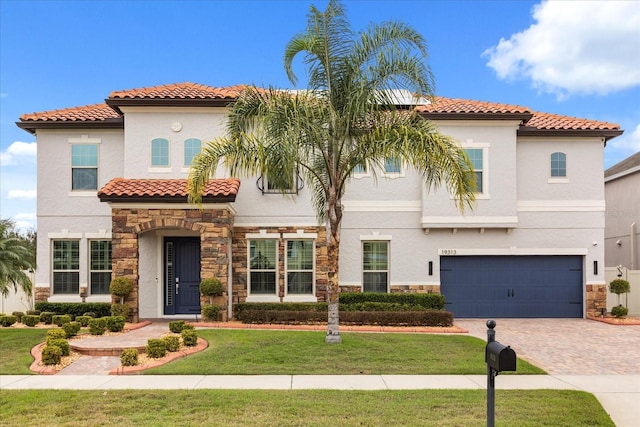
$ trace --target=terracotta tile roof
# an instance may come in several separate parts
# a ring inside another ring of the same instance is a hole
[[[524,125],[538,129],[561,130],[618,130],[621,128],[618,124],[566,116],[540,112],[534,112],[532,118]]]
[[[101,201],[117,201],[128,202],[135,201],[139,202],[143,201],[152,202],[157,201],[182,203],[187,201],[187,179],[136,179],[114,178],[98,191],[98,196]],[[240,181],[236,179],[211,179],[205,188],[203,194],[202,202],[230,202],[234,201],[240,186]]]
[[[72,122],[101,121],[121,118],[111,107],[103,103],[70,108],[25,114],[20,117],[20,121],[56,122],[54,121]]]
[[[516,105],[496,103],[472,100],[440,97],[435,97],[431,104],[418,106],[417,111],[425,113],[453,113],[460,114],[464,113],[487,114],[526,114],[531,113],[530,108]]]
[[[119,99],[222,99],[232,100],[237,98],[246,86],[244,85],[238,85],[220,88],[187,82],[180,83],[141,88],[112,92],[108,98],[112,100]]]

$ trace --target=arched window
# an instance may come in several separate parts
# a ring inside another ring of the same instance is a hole
[[[152,140],[151,145],[151,166],[169,166],[169,140],[162,138],[157,138]]]
[[[184,141],[184,167],[190,167],[192,163],[194,157],[200,153],[201,149],[202,143],[200,139],[193,138],[189,138]]]
[[[556,152],[551,154],[550,163],[551,173],[551,177],[566,177],[566,154],[561,152]]]

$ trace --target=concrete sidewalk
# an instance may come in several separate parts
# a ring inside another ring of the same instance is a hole
[[[118,389],[155,389],[159,390],[178,389],[196,390],[203,389],[237,389],[286,390],[322,389],[339,390],[400,390],[423,389],[486,389],[486,375],[480,375],[261,375],[247,376],[225,375],[172,375],[169,382],[166,376],[143,375],[107,376],[85,375],[46,376],[28,375],[0,376],[0,390],[33,389],[111,390]],[[548,389],[579,390],[593,393],[618,427],[630,427],[637,426],[640,419],[640,375],[607,375],[603,376],[583,375],[499,375],[496,379],[496,390],[533,389]]]

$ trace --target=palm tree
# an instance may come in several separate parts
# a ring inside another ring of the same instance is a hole
[[[432,73],[424,61],[427,55],[426,44],[421,35],[407,25],[397,22],[372,25],[365,31],[355,34],[351,29],[343,9],[338,1],[331,0],[324,13],[311,6],[306,31],[293,37],[285,47],[284,66],[290,81],[295,85],[297,79],[292,69],[294,58],[301,53],[308,72],[308,89],[304,91],[288,91],[247,87],[235,102],[228,118],[227,135],[210,142],[195,160],[189,176],[189,191],[192,202],[200,203],[202,190],[210,176],[214,175],[218,165],[222,160],[232,176],[267,176],[271,185],[282,189],[293,188],[293,177],[300,173],[312,193],[312,200],[319,222],[326,224],[328,261],[328,296],[329,304],[327,342],[340,342],[338,305],[339,291],[338,271],[341,222],[343,217],[342,198],[354,168],[365,167],[373,173],[389,159],[395,159],[421,172],[427,186],[439,187],[443,182],[453,195],[460,210],[472,205],[475,199],[475,179],[471,165],[464,151],[449,137],[439,134],[433,124],[419,116],[413,109],[395,109],[397,89],[405,89],[419,97],[432,97]]]
[[[0,221],[0,291],[4,296],[8,296],[11,285],[17,293],[19,285],[25,294],[31,295],[32,289],[32,283],[25,271],[35,269],[34,252],[29,248],[29,244],[25,239],[18,236],[14,230],[14,223],[10,220],[4,219]]]

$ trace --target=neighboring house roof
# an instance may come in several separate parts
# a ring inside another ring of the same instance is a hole
[[[98,197],[103,202],[154,202],[159,201],[171,203],[183,203],[188,201],[187,184],[187,179],[134,179],[114,178],[98,191]],[[240,181],[236,179],[210,179],[202,193],[202,203],[219,203],[235,201],[240,185]]]
[[[178,106],[225,107],[234,101],[247,85],[238,85],[221,88],[186,82],[151,87],[112,92],[106,100],[106,104],[101,104],[21,115],[18,126],[32,133],[38,128],[59,128],[72,126],[83,127],[125,127],[120,107],[133,106]],[[599,136],[607,140],[623,133],[618,124],[532,111],[527,107],[517,105],[440,97],[435,97],[429,105],[420,105],[415,108],[422,116],[434,120],[518,120],[522,122],[517,135],[544,136]]]
[[[640,151],[636,153],[616,164],[606,170],[604,175],[605,177],[605,182],[614,180],[616,179],[633,173],[640,172]]]

